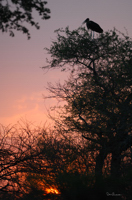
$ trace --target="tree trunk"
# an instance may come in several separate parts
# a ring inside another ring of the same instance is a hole
[[[98,181],[100,179],[101,181],[102,177],[102,170],[104,163],[104,161],[107,155],[106,150],[107,149],[102,148],[100,151],[99,155],[96,157],[96,161],[95,172],[96,181]]]

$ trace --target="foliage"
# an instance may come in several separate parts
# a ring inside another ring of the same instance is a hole
[[[131,199],[132,184],[131,177],[132,173],[131,168],[132,164],[131,161],[132,155],[131,151],[132,141],[132,117],[131,113],[132,107],[132,43],[129,37],[119,33],[115,30],[107,32],[94,39],[92,39],[86,30],[82,28],[72,31],[67,28],[66,29],[57,31],[57,41],[53,42],[50,49],[47,49],[49,54],[51,54],[51,59],[45,68],[54,68],[59,67],[63,70],[69,69],[71,73],[69,79],[62,85],[59,83],[55,86],[50,83],[48,88],[51,93],[51,97],[54,97],[65,102],[57,111],[59,115],[55,120],[55,126],[52,130],[38,127],[32,130],[28,124],[25,126],[1,127],[0,132],[0,162],[1,160],[0,173],[1,182],[0,189],[0,197],[5,199],[5,194],[8,194],[9,199],[14,199],[23,195],[22,198],[29,199],[43,199],[61,199],[65,200],[76,199],[113,199],[113,196],[106,197],[106,192],[111,193],[113,192],[121,194],[124,199]],[[60,191],[60,195],[45,195],[45,189],[50,186],[54,186]],[[115,199],[121,198],[116,196]]]
[[[93,182],[94,178],[92,175],[82,174],[78,173],[78,171],[72,172],[74,171],[70,171],[68,172],[64,171],[63,173],[60,172],[56,178],[56,183],[57,181],[61,194],[62,198],[65,200],[69,199],[73,200],[82,199],[88,199],[88,195],[90,192],[90,190],[92,187]]]
[[[63,134],[58,137],[59,132],[56,130],[49,131],[45,129],[39,128],[33,129],[28,124],[22,126],[6,127],[1,126],[0,138],[1,150],[1,166],[0,170],[1,174],[1,182],[0,195],[1,199],[18,199],[22,200],[31,199],[54,199],[58,200],[75,199],[86,199],[90,198],[97,199],[102,198],[106,195],[106,191],[110,192],[115,191],[120,191],[114,188],[120,188],[123,194],[129,197],[130,196],[131,182],[131,167],[129,175],[128,172],[126,176],[123,180],[113,178],[113,180],[111,176],[104,179],[99,178],[99,182],[95,185],[95,174],[89,171],[91,165],[89,162],[87,149],[84,142],[83,146],[81,140],[79,144],[74,141],[68,139],[63,137]],[[49,194],[46,193],[46,189],[51,187],[56,188],[60,193],[57,195],[49,193]],[[123,188],[127,188],[126,192]]]
[[[37,187],[32,187],[34,188],[31,188],[31,191],[27,194],[23,194],[25,195],[21,198],[19,199],[22,200],[39,200],[37,199],[42,200],[44,199],[43,192],[43,191],[36,188]]]
[[[0,171],[0,198],[7,199],[13,199],[20,198],[21,194],[25,199],[33,195],[36,199],[40,193],[45,194],[45,189],[51,187],[52,185],[57,187],[56,178],[60,172],[71,170],[74,172],[75,170],[82,171],[89,166],[87,158],[85,155],[85,149],[80,147],[80,145],[76,145],[75,141],[69,140],[63,137],[62,135],[58,137],[58,133],[61,134],[57,130],[51,131],[45,128],[36,127],[35,129],[31,128],[30,124],[26,123],[27,124],[19,124],[12,126],[5,127],[1,125],[0,130],[0,160],[1,164]]]
[[[78,200],[83,199],[81,200],[90,199],[109,199],[116,199],[120,200],[126,198],[129,200],[132,196],[131,191],[132,185],[130,179],[128,182],[127,178],[116,178],[111,176],[103,177],[103,179],[100,177],[98,182],[95,181],[95,177],[94,174],[90,173],[78,173],[78,171],[75,172],[71,171],[68,172],[64,171],[65,172],[60,172],[56,177],[56,181],[60,191],[62,199],[67,200],[75,200],[73,199]]]
[[[31,172],[35,170],[36,172],[40,170],[39,160],[38,158],[41,153],[41,149],[37,146],[38,138],[41,136],[45,137],[44,136],[46,135],[46,131],[42,129],[38,128],[32,130],[29,124],[21,125],[23,124],[17,124],[19,125],[5,127],[1,125],[0,128],[0,164],[1,162],[0,170],[0,195],[3,195],[7,193],[12,194],[18,196],[24,193],[25,189],[25,183],[24,185],[25,175],[26,173]]]
[[[50,18],[50,9],[49,9],[44,6],[48,3],[46,1],[40,0],[21,0],[15,1],[17,0],[11,0],[10,4],[8,1],[2,0],[0,2],[0,30],[1,28],[2,32],[6,32],[9,31],[10,35],[11,36],[13,37],[14,36],[14,32],[13,30],[21,31],[23,33],[27,34],[28,39],[30,39],[30,35],[29,31],[23,23],[26,22],[32,26],[34,26],[38,29],[40,28],[39,24],[33,20],[33,11],[36,10],[41,17],[46,20]]]
[[[127,36],[126,36],[115,29],[104,33],[93,39],[91,37],[87,31],[83,28],[71,31],[70,31],[68,27],[65,30],[61,29],[57,30],[57,40],[53,42],[50,48],[46,48],[47,52],[51,55],[51,59],[48,61],[48,65],[44,67],[44,69],[59,68],[63,71],[67,69],[71,72],[70,77],[62,86],[59,82],[56,86],[49,84],[48,89],[52,95],[47,98],[53,97],[65,102],[64,106],[62,106],[59,117],[54,119],[57,125],[62,128],[66,135],[76,133],[80,138],[80,135],[88,141],[91,148],[88,148],[88,153],[92,151],[96,153],[95,164],[95,171],[96,177],[102,174],[103,167],[108,155],[111,155],[111,160],[109,172],[114,177],[119,177],[124,174],[124,166],[128,164],[131,166],[131,162],[132,156],[131,152],[132,146],[132,117],[131,113],[132,107],[132,40]],[[57,114],[59,109],[56,106]]]

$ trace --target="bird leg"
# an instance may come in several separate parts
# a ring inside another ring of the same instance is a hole
[[[94,31],[91,30],[91,38],[94,39]]]
[[[90,37],[92,38],[92,31],[91,29]]]

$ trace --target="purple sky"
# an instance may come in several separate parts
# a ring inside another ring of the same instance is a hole
[[[49,101],[44,102],[42,94],[48,94],[45,88],[48,82],[56,83],[58,79],[62,81],[67,78],[67,74],[62,73],[58,70],[53,70],[46,73],[40,68],[46,64],[46,58],[47,56],[44,47],[50,47],[52,40],[56,38],[54,31],[59,28],[64,28],[69,25],[70,30],[77,29],[87,17],[96,22],[106,31],[112,29],[115,27],[120,31],[125,33],[124,27],[126,28],[130,37],[132,37],[132,0],[63,0],[48,0],[47,7],[51,9],[51,19],[44,21],[35,13],[34,14],[35,21],[39,21],[41,26],[40,31],[28,26],[31,34],[31,39],[27,41],[26,35],[15,31],[15,37],[13,38],[8,35],[8,33],[0,33],[0,61],[1,59],[0,72],[0,123],[4,125],[14,124],[21,119],[31,121],[37,125],[45,123],[46,119],[48,121],[46,107],[47,109],[55,102]]]

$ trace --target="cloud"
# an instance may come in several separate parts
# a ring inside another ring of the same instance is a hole
[[[0,118],[0,123],[4,124],[2,125],[14,124],[18,121],[22,119],[31,121],[35,123],[42,123],[48,120],[45,107],[44,105],[44,101],[42,95],[44,91],[40,91],[38,92],[34,92],[28,95],[24,95],[20,97],[21,98],[15,100],[13,106],[12,105],[13,112],[9,113],[6,113],[8,114],[1,117]]]
[[[13,106],[14,109],[21,112],[25,112],[25,111],[34,109],[37,105],[39,109],[39,104],[42,104],[43,99],[42,96],[42,91],[40,92],[35,92],[28,95],[25,95],[15,101],[15,104]]]

